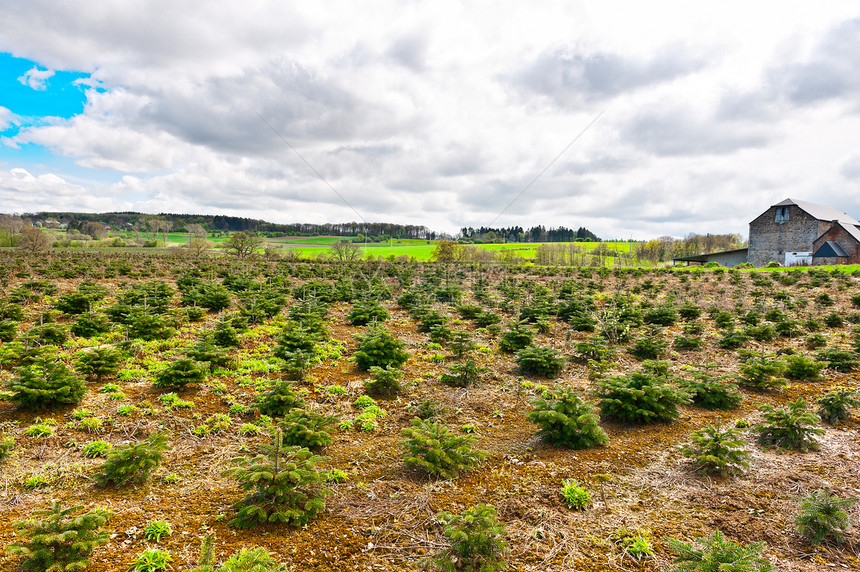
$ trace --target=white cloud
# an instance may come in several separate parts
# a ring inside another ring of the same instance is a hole
[[[24,85],[26,85],[35,90],[44,91],[47,87],[47,80],[55,74],[55,72],[51,70],[40,70],[36,67],[33,67],[17,80]]]

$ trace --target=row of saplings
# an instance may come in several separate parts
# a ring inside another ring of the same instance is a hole
[[[276,429],[271,445],[261,445],[262,453],[252,458],[238,458],[226,473],[235,477],[247,495],[235,505],[239,513],[230,523],[241,528],[268,522],[303,526],[324,509],[328,491],[323,486],[329,475],[315,467],[321,458],[305,448],[284,445],[281,431]],[[6,547],[9,552],[23,555],[22,569],[39,571],[84,569],[94,548],[108,542],[110,533],[103,529],[111,517],[111,511],[99,507],[81,515],[81,507],[62,508],[56,500],[50,509],[33,512],[36,517],[15,523],[22,540]],[[424,561],[443,570],[500,570],[506,567],[504,559],[507,552],[506,531],[492,506],[479,504],[458,514],[442,513],[437,517],[450,546]],[[765,571],[775,569],[762,555],[763,542],[745,546],[725,538],[718,529],[711,536],[698,538],[692,543],[670,540],[678,571]],[[596,415],[584,409],[581,401],[569,392],[563,392],[554,400],[555,408],[538,407],[531,417],[540,420],[543,437],[554,443],[578,446],[605,442],[605,436],[596,427]],[[161,460],[167,448],[168,433],[156,433],[141,442],[114,448],[96,480],[99,484],[143,482]],[[843,531],[851,525],[847,510],[855,501],[837,497],[824,490],[812,494],[802,502],[796,521],[799,531],[812,542],[844,542]],[[407,449],[422,459],[420,465],[431,469],[449,463],[459,467],[471,466],[480,455],[470,450],[468,438],[426,434],[420,425],[405,431]],[[244,549],[219,565],[215,564],[211,538],[205,540],[200,562],[192,571],[257,572],[288,570],[263,549]],[[150,547],[136,556],[129,569],[135,572],[152,572],[171,569],[172,556],[167,551]],[[584,509],[590,502],[590,495],[575,483],[565,482],[561,493],[571,508]],[[638,559],[652,554],[647,537],[636,536],[635,542],[622,544],[629,555]],[[146,539],[156,541],[173,532],[167,521],[150,521],[145,530]],[[719,433],[710,428],[697,434],[701,437],[721,435],[724,450],[736,451],[739,444],[730,431]],[[583,433],[570,429],[577,422],[591,428]],[[712,470],[726,470],[726,463],[717,463]],[[743,465],[745,461],[733,459],[731,466]],[[726,456],[714,448],[714,457]],[[543,398],[538,405],[551,403]]]
[[[238,511],[232,525],[243,527],[265,522],[278,522],[302,526],[324,509],[325,483],[343,476],[339,471],[321,472],[314,467],[322,458],[304,447],[284,445],[284,430],[295,440],[323,446],[320,428],[302,426],[290,414],[260,455],[253,458],[239,458],[228,472],[248,494],[234,506]],[[27,542],[17,543],[10,548],[27,556],[25,567],[41,571],[64,559],[82,561],[105,536],[97,532],[110,515],[99,510],[76,516],[56,505],[41,518],[18,523]],[[646,362],[642,369],[607,387],[600,408],[609,416],[634,422],[671,421],[677,416],[677,405],[690,396],[664,382],[669,374],[666,363]],[[451,547],[432,558],[442,569],[491,569],[504,566],[504,527],[497,521],[493,507],[479,505],[459,515],[441,515]],[[486,452],[473,449],[474,435],[455,435],[430,417],[416,420],[403,432],[406,464],[449,479],[486,457]],[[539,426],[541,437],[550,444],[580,449],[608,442],[593,408],[568,388],[553,392],[547,391],[535,401],[528,417]],[[100,486],[144,481],[160,460],[167,446],[168,434],[157,433],[140,442],[113,448],[95,480]],[[802,399],[781,409],[764,406],[764,423],[756,426],[761,444],[803,449],[816,447],[814,436],[822,432]],[[748,465],[735,428],[707,427],[693,434],[692,443],[683,448],[701,472],[731,474]],[[805,500],[797,523],[804,534],[814,542],[843,540],[842,532],[849,524],[845,509],[853,502],[822,491]],[[698,539],[698,547],[675,542],[680,570],[695,570],[705,561],[730,557],[733,562],[748,562],[750,570],[765,570],[769,565],[760,556],[762,545],[740,546],[716,533],[709,538]],[[832,424],[848,417],[850,408],[859,404],[853,391],[838,388],[819,399],[821,417]],[[158,562],[169,564],[170,554],[151,548],[137,557],[137,570],[158,570]],[[717,384],[701,393],[714,399],[717,406],[736,406],[730,385]],[[62,531],[76,528],[89,529],[90,541],[78,541],[73,549],[64,544]],[[276,399],[284,411],[296,404]],[[280,395],[290,401],[288,386],[283,386]],[[279,395],[274,389],[261,401]],[[270,556],[257,552],[264,560]]]

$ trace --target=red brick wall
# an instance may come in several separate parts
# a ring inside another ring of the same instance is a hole
[[[839,224],[833,226],[814,242],[813,250],[816,251],[827,241],[832,241],[836,242],[845,250],[848,255],[848,259],[837,259],[835,260],[843,261],[847,264],[856,264],[860,263],[860,243],[851,235],[842,228]],[[832,259],[814,259],[814,264],[835,264],[840,262],[824,262]]]

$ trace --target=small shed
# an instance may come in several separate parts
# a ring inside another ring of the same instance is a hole
[[[673,258],[673,263],[686,263],[687,266],[694,265],[702,265],[711,262],[716,262],[722,266],[730,268],[747,261],[748,249],[746,248],[737,249],[682,257]]]

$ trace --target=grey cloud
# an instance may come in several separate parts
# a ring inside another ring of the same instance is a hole
[[[424,70],[426,63],[427,39],[422,35],[408,35],[400,38],[393,42],[385,54],[391,59],[401,65],[416,72],[420,72]]]
[[[109,2],[83,4],[45,0],[11,0],[3,5],[5,26],[0,31],[0,46],[15,46],[16,55],[38,60],[55,69],[73,69],[87,71],[111,62],[121,62],[124,68],[162,68],[178,65],[184,67],[191,62],[198,68],[205,63],[220,63],[250,49],[280,49],[303,42],[308,35],[301,19],[288,3],[244,5],[241,11],[219,9],[192,3],[178,3],[171,0],[149,0],[143,3]]]
[[[657,54],[650,59],[640,60],[609,52],[599,52],[591,54],[576,53],[570,50],[558,50],[540,55],[531,63],[509,79],[522,90],[548,96],[562,106],[572,103],[610,98],[641,88],[673,80],[701,70],[708,65],[708,59],[680,45]]]
[[[840,174],[850,180],[856,180],[860,181],[860,154],[854,154],[843,163],[840,168]]]
[[[279,153],[289,150],[278,135],[293,145],[303,146],[318,141],[350,139],[357,134],[383,130],[393,120],[383,121],[384,112],[373,103],[359,98],[327,78],[320,77],[312,71],[290,61],[280,59],[272,61],[233,77],[212,79],[197,84],[193,90],[177,89],[167,86],[152,89],[147,93],[150,102],[141,113],[140,121],[148,125],[154,124],[185,141],[223,151],[241,153]]]
[[[846,21],[830,29],[827,34],[805,61],[775,64],[766,74],[773,97],[783,99],[797,105],[806,105],[830,99],[848,97],[856,98],[860,93],[860,18]]]
[[[700,117],[685,107],[675,106],[658,109],[649,109],[636,114],[622,129],[622,137],[635,146],[654,154],[662,156],[695,155],[714,155],[729,154],[744,148],[765,146],[773,135],[752,124],[734,124],[729,122],[717,121],[710,117]]]

